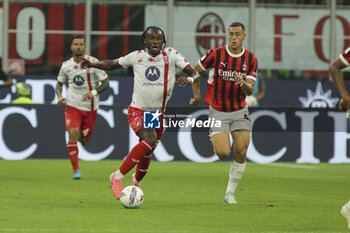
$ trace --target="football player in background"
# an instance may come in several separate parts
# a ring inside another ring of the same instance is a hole
[[[110,177],[112,185],[112,191],[116,198],[120,199],[121,194],[123,187],[122,185],[124,176],[137,165],[136,171],[132,176],[132,184],[140,187],[142,179],[147,173],[151,159],[152,154],[163,134],[163,121],[166,105],[171,96],[176,80],[176,67],[182,70],[191,77],[187,78],[183,77],[177,80],[179,86],[186,86],[200,76],[185,58],[173,48],[169,47],[165,48],[166,42],[163,30],[155,26],[150,26],[143,32],[141,42],[144,49],[132,52],[125,56],[114,60],[106,60],[98,62],[94,62],[82,57],[82,65],[87,68],[93,67],[105,70],[121,68],[133,67],[134,77],[134,90],[131,103],[128,109],[128,120],[131,127],[139,138],[139,143],[133,147],[117,171],[113,172]],[[143,117],[145,111],[155,111],[153,118],[160,117],[160,128],[155,129],[144,127],[144,121]]]
[[[329,69],[330,74],[337,89],[342,98],[341,99],[339,103],[339,108],[343,111],[347,111],[348,117],[350,114],[350,97],[348,92],[345,86],[344,79],[342,72],[342,70],[350,65],[350,47],[349,47],[343,51],[336,60],[333,61]],[[348,223],[348,227],[350,228],[350,201],[349,201],[341,208],[341,213]]]
[[[250,140],[250,127],[251,129],[249,114],[245,98],[253,93],[255,83],[257,76],[258,63],[256,57],[249,51],[243,47],[243,42],[246,37],[245,28],[243,24],[239,22],[233,22],[228,29],[228,44],[218,48],[208,50],[206,54],[202,57],[194,67],[200,74],[209,69],[209,77],[207,83],[207,92],[204,101],[209,104],[209,119],[218,120],[222,122],[221,127],[210,127],[210,136],[214,150],[217,155],[220,159],[224,159],[230,156],[231,151],[230,136],[231,134],[234,144],[234,158],[229,171],[229,179],[224,199],[225,203],[233,204],[237,203],[234,194],[237,187],[243,175],[246,165],[246,156],[247,150]],[[192,85],[194,97],[190,100],[190,104],[194,105],[198,105],[201,97],[200,90],[200,83],[198,78]]]
[[[97,115],[97,110],[99,106],[99,93],[100,93],[109,88],[109,81],[105,72],[105,71],[93,68],[81,69],[79,56],[91,61],[97,61],[96,58],[86,55],[85,54],[86,47],[85,42],[85,38],[82,36],[76,36],[72,38],[71,49],[73,57],[63,63],[57,77],[56,92],[58,99],[58,105],[65,105],[65,123],[69,136],[69,141],[67,144],[67,149],[74,172],[73,179],[81,179],[81,174],[78,163],[78,147],[77,142],[80,141],[83,145],[87,144],[93,132]],[[68,88],[67,95],[64,99],[62,95],[63,84],[68,80]]]

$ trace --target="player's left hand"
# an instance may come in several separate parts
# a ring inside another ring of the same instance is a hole
[[[86,58],[82,57],[79,57],[80,63],[80,65],[82,69],[89,68],[93,65],[92,64],[91,61]]]
[[[235,84],[238,85],[240,85],[241,88],[246,82],[245,79],[241,76],[236,76],[234,82],[235,80]]]
[[[339,103],[339,108],[343,111],[348,111],[350,108],[350,97],[348,98],[342,98]]]
[[[189,104],[193,106],[197,106],[200,102],[201,101],[201,97],[196,96],[192,98],[191,97]]]
[[[183,76],[179,78],[178,77],[177,82],[178,86],[183,87],[185,87],[192,84],[193,83],[186,78],[188,77],[183,77]]]
[[[93,98],[93,96],[91,92],[88,92],[84,94],[82,98],[82,100],[85,100],[83,101],[88,100],[89,100]]]

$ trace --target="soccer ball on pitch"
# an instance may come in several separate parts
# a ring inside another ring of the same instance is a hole
[[[121,194],[120,201],[125,208],[139,208],[143,203],[144,199],[144,195],[143,191],[139,187],[131,185],[132,186],[128,186],[123,189]]]

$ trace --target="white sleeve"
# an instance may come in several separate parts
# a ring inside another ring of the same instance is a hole
[[[118,59],[119,63],[123,68],[127,68],[131,66],[135,63],[136,55],[137,51],[135,51],[133,52],[128,54],[128,55],[121,57]]]
[[[57,79],[59,82],[64,83],[66,82],[67,78],[66,72],[64,66],[64,64],[62,64],[62,65],[59,72]]]
[[[171,49],[173,50],[172,53],[173,59],[174,57],[176,67],[180,68],[182,70],[188,65],[190,64],[184,56],[176,50],[175,49]]]

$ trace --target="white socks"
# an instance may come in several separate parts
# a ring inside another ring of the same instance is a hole
[[[124,177],[124,176],[120,171],[119,169],[115,172],[114,177],[117,179],[123,179]]]
[[[140,185],[142,183],[138,181],[137,181],[135,177],[134,176],[133,181],[136,185]]]
[[[234,193],[243,175],[246,165],[246,163],[241,164],[236,162],[237,161],[233,161],[233,162],[231,165],[231,167],[229,173],[229,179],[226,192],[229,192]]]

